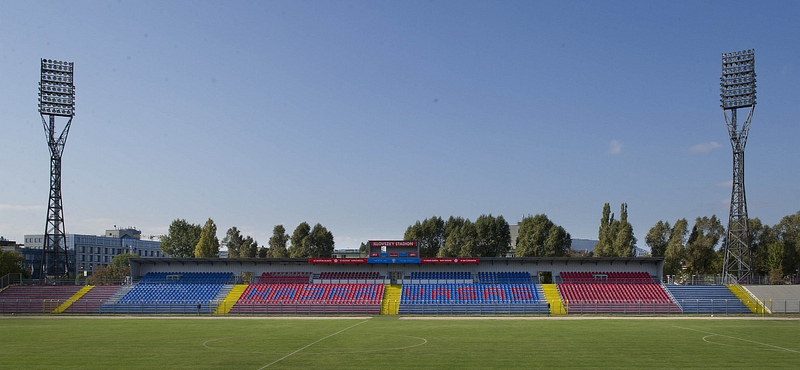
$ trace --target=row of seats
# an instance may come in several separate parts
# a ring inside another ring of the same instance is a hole
[[[330,280],[359,280],[374,279],[378,279],[380,276],[379,272],[375,271],[371,271],[369,272],[324,272],[320,273],[319,279]]]
[[[225,284],[229,282],[233,276],[233,274],[229,272],[149,272],[138,282],[141,284],[163,284],[167,283],[182,284],[194,284],[198,283],[221,284]]]
[[[76,301],[71,304],[64,313],[67,313],[82,314],[95,312],[101,305],[103,303],[107,301],[122,288],[120,286],[95,286]]]
[[[536,303],[540,301],[541,297],[535,284],[527,284],[418,284],[404,285],[402,289],[401,305],[408,304],[453,303],[476,303],[493,302],[516,303]]]
[[[667,289],[681,308],[684,313],[751,313],[750,309],[725,286],[720,286],[690,285],[686,286],[678,285],[665,285]]]
[[[528,283],[522,284],[416,284],[403,286],[400,304],[398,310],[398,314],[433,314],[437,315],[460,314],[486,315],[501,314],[549,314],[549,306],[546,301],[539,285]]]
[[[559,283],[557,286],[562,298],[569,302],[593,302],[597,301],[614,302],[667,302],[671,301],[670,297],[666,293],[660,284],[651,283],[649,284],[614,284],[592,283]]]
[[[561,282],[566,283],[638,283],[654,283],[653,279],[648,272],[565,272],[560,273]]]
[[[566,303],[569,313],[678,313],[682,311],[672,300],[660,284],[651,283],[631,284],[585,283],[558,283],[557,287],[562,300]]]
[[[531,275],[526,272],[478,272],[478,280],[480,284],[501,283],[531,283]]]
[[[310,272],[263,272],[258,280],[258,284],[304,284],[309,283],[312,273]]]
[[[83,287],[79,286],[10,286],[0,292],[0,313],[48,313],[57,308],[60,303],[65,301],[78,292]]]
[[[157,284],[147,283],[145,284],[137,284],[116,303],[119,304],[144,303],[174,303],[178,302],[193,303],[207,302],[216,298],[224,284],[210,284],[206,283],[186,284]]]
[[[236,304],[281,303],[315,303],[319,304],[347,302],[353,304],[368,303],[382,300],[385,285],[380,284],[251,284],[245,290]]]
[[[364,314],[375,315],[379,314],[385,286],[381,284],[252,284],[247,287],[234,306],[229,311],[233,314]]]
[[[422,280],[463,280],[472,279],[472,275],[471,272],[459,271],[457,272],[412,272],[410,276],[411,279]]]

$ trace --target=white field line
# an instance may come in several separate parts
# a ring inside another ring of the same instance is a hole
[[[311,343],[284,356],[256,370],[262,370],[272,365],[292,356],[297,353],[302,351],[324,340],[337,335],[354,327],[360,325],[369,321],[370,320],[365,320],[355,324],[338,331],[334,333],[330,334]]]
[[[760,345],[773,348],[778,350],[800,354],[800,351],[790,349],[782,347],[760,342],[750,340],[716,333],[690,328],[679,326],[674,326],[674,327],[697,332],[709,335],[702,339],[708,343],[712,343],[705,340],[709,336],[719,336],[727,338]]]

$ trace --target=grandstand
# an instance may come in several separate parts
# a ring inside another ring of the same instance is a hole
[[[712,314],[733,313],[750,313],[751,311],[742,301],[733,294],[729,288],[723,285],[665,285],[666,289],[672,296],[675,302],[680,306],[683,313],[708,313]]]
[[[0,292],[0,313],[49,313],[58,308],[61,303],[67,300],[78,292],[83,287],[79,286],[30,286],[16,285],[7,287]]]
[[[539,258],[427,259],[404,257],[382,257],[357,259],[209,259],[131,258],[132,285],[99,287],[62,286],[7,286],[0,291],[0,313],[127,314],[367,314],[460,315],[515,314],[746,314],[750,312],[800,312],[800,290],[774,287],[677,286],[660,284],[663,258]]]
[[[216,309],[218,302],[232,288],[232,284],[227,284],[233,277],[232,273],[206,272],[149,272],[139,280],[137,284],[120,298],[111,303],[104,303],[97,309],[98,313],[189,313],[212,312]]]
[[[229,313],[238,314],[299,314],[303,313],[314,314],[335,313],[340,314],[379,314],[384,288],[383,284],[249,284],[231,309]]]

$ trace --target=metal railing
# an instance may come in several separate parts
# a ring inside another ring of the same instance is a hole
[[[22,273],[9,273],[4,276],[0,277],[0,291],[11,285],[20,285],[22,282]]]

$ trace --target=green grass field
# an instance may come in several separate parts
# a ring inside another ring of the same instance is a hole
[[[322,319],[232,318],[146,318],[7,317],[0,317],[0,369],[385,369],[450,369],[655,368],[716,368],[779,369],[800,368],[800,320],[731,319],[597,319],[575,320],[531,319],[414,319],[391,317]]]

